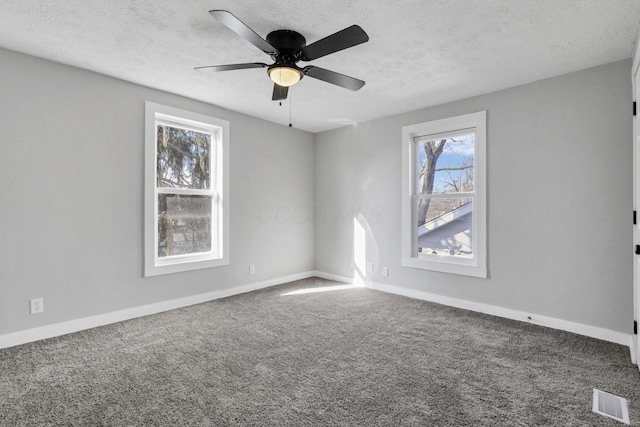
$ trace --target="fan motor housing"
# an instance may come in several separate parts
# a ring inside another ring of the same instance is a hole
[[[278,50],[280,54],[278,59],[297,61],[299,59],[294,57],[300,50],[306,46],[306,39],[300,34],[292,30],[276,30],[269,33],[266,38],[267,42]],[[291,58],[284,58],[288,56]]]

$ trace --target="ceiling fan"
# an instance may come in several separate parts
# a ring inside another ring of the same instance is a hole
[[[274,83],[272,100],[276,101],[286,99],[288,94],[288,88],[301,80],[304,75],[355,91],[359,90],[365,83],[364,81],[332,71],[311,65],[302,68],[296,65],[300,61],[308,62],[339,51],[367,42],[369,38],[363,29],[357,25],[353,25],[308,45],[302,35],[292,30],[276,30],[269,33],[264,39],[230,12],[225,10],[212,10],[208,12],[215,18],[237,34],[273,58],[274,63],[270,65],[263,63],[248,63],[195,67],[196,70],[210,69],[214,71],[224,71],[253,68],[267,68],[268,74]]]

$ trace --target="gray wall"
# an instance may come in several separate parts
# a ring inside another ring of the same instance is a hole
[[[0,49],[0,183],[0,334],[271,279],[315,269],[343,276],[354,277],[354,216],[365,229],[367,259],[375,264],[370,280],[572,321],[629,333],[632,317],[632,244],[630,218],[632,189],[630,60],[619,62],[491,94],[314,135],[138,85]],[[144,104],[146,100],[226,119],[231,123],[231,265],[224,267],[143,279],[143,196]],[[488,215],[489,279],[478,279],[400,267],[401,126],[481,110],[488,110]],[[28,299],[45,297],[45,313],[34,316],[28,314]],[[381,277],[381,266],[389,266],[390,278]],[[256,276],[248,276],[248,265],[256,264]]]
[[[278,219],[269,213],[281,206],[301,206],[308,210],[313,206],[314,135],[191,100],[93,73],[0,49],[0,241],[0,334],[261,281],[314,269],[314,222],[299,210],[297,220],[286,220],[286,208]],[[143,196],[144,104],[146,100],[229,120],[231,132],[231,265],[224,267],[143,279]],[[29,315],[29,298],[44,297],[45,313]],[[256,264],[256,275],[249,276],[249,264]]]
[[[349,277],[354,277],[353,218],[359,216],[366,233],[367,260],[374,263],[373,281],[504,307],[628,333],[632,324],[632,142],[630,61],[626,60],[474,98],[326,132],[316,135],[316,265],[317,270]],[[488,280],[401,267],[401,126],[473,112],[488,111]],[[381,266],[389,266],[389,277],[385,280],[381,274]]]

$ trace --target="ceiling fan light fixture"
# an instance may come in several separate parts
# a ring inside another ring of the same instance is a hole
[[[302,73],[297,69],[285,66],[276,66],[278,67],[273,67],[268,70],[268,73],[273,82],[280,86],[284,87],[288,87],[293,85],[297,83],[302,77]]]

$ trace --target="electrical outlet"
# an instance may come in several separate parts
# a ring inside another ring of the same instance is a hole
[[[382,276],[385,278],[387,278],[389,274],[388,267],[383,267],[382,270]]]
[[[367,262],[366,267],[367,273],[373,273],[373,266],[372,262]]]
[[[43,298],[38,298],[34,299],[30,299],[30,314],[34,314],[41,313],[44,311]]]
[[[254,275],[255,273],[255,265],[250,265],[249,272],[250,275]]]

